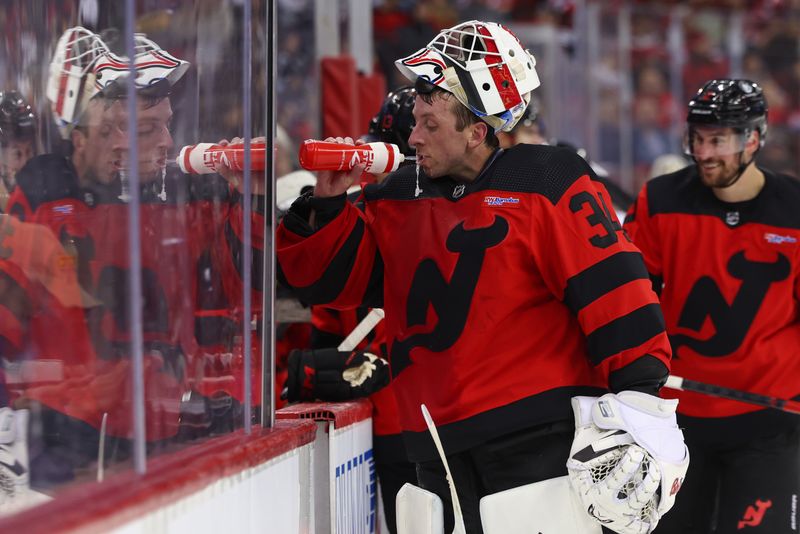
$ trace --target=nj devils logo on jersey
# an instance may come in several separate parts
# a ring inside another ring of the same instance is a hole
[[[774,262],[759,262],[747,260],[743,251],[739,251],[729,259],[727,266],[728,273],[735,278],[742,281],[740,288],[729,306],[717,284],[711,277],[704,276],[697,280],[687,298],[680,316],[678,326],[699,331],[708,316],[712,322],[716,333],[706,341],[683,335],[672,336],[673,353],[677,355],[678,347],[687,346],[702,355],[710,357],[721,357],[729,354],[738,349],[744,340],[762,304],[771,284],[786,279],[790,273],[790,263],[785,255],[778,253],[778,259]]]
[[[765,514],[768,508],[772,506],[771,500],[762,501],[758,498],[755,502],[755,506],[748,506],[745,512],[743,519],[738,522],[737,531],[749,526],[753,527],[758,526],[762,523]]]
[[[447,250],[459,255],[453,274],[448,283],[433,259],[425,259],[418,265],[408,294],[406,319],[408,327],[425,324],[428,307],[432,306],[439,321],[430,332],[412,335],[403,340],[394,339],[391,352],[393,374],[397,375],[410,364],[410,352],[414,347],[423,346],[432,351],[439,352],[451,347],[459,338],[464,329],[468,316],[471,302],[481,272],[486,250],[501,243],[508,234],[509,225],[506,219],[497,216],[491,226],[467,231],[462,222],[449,233],[446,244]]]

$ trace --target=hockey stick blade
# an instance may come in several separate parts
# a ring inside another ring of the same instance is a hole
[[[782,411],[789,413],[800,415],[800,401],[777,398],[700,382],[695,381],[672,375],[668,377],[667,381],[664,387],[677,390],[690,391],[757,405]]]
[[[383,309],[377,308],[371,310],[346,338],[342,342],[338,347],[338,351],[343,352],[348,352],[354,350],[358,345],[369,333],[385,316]]]

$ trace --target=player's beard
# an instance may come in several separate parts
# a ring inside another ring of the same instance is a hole
[[[697,162],[698,173],[702,182],[706,187],[717,188],[725,188],[734,184],[738,179],[740,175],[740,166],[739,161],[731,162],[714,158],[710,158],[701,162]],[[711,169],[707,165],[715,165]]]

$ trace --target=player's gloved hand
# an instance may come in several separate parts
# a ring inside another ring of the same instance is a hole
[[[688,468],[689,456],[682,433],[677,425],[675,413],[678,400],[667,400],[635,391],[624,391],[617,394],[607,394],[601,397],[573,397],[572,402],[576,425],[576,431],[567,466],[571,484],[589,514],[604,526],[620,534],[648,534],[654,530],[659,520],[673,505]]]
[[[285,387],[289,402],[320,400],[329,401],[341,401],[368,396],[387,385],[390,379],[388,362],[370,353],[361,351],[341,352],[334,348],[314,350],[293,350],[288,359],[288,376]]]

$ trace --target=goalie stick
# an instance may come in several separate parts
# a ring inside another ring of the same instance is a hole
[[[356,347],[372,330],[385,316],[384,310],[380,308],[374,308],[369,312],[340,344],[336,349],[341,352],[349,352],[355,349]],[[284,387],[281,392],[280,399],[286,399],[288,395],[288,388]]]
[[[384,310],[379,308],[373,308],[341,343],[336,350],[342,352],[348,352],[353,350],[385,316]]]
[[[672,389],[690,391],[744,402],[775,409],[786,412],[800,415],[800,401],[772,397],[740,390],[733,389],[715,385],[703,383],[672,375],[668,377],[665,387]]]

